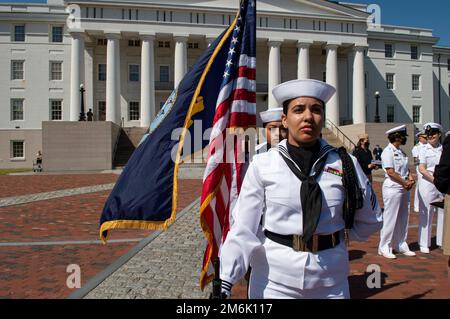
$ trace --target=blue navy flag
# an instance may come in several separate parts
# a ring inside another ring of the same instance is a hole
[[[178,187],[177,178],[179,165],[183,158],[204,148],[209,142],[202,139],[202,143],[190,143],[190,148],[184,147],[185,137],[194,136],[194,121],[201,121],[202,137],[204,131],[212,126],[216,111],[216,105],[222,85],[223,79],[229,66],[230,49],[236,40],[232,36],[238,20],[246,17],[244,13],[250,1],[254,5],[254,0],[243,0],[239,11],[233,22],[206,50],[182,80],[179,85],[173,92],[151,125],[148,137],[140,144],[131,157],[106,202],[100,220],[100,237],[106,243],[109,230],[121,228],[134,228],[158,230],[164,230],[175,221],[177,206],[177,199]],[[182,127],[181,135],[176,139],[172,139],[172,133]],[[256,114],[252,119],[256,124]]]

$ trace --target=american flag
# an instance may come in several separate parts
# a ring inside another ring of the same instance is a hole
[[[228,48],[228,54],[219,95],[216,103],[216,107],[209,144],[208,158],[204,175],[200,212],[200,222],[206,238],[208,242],[204,257],[200,283],[202,289],[211,281],[213,274],[213,267],[212,262],[218,255],[221,245],[225,240],[230,227],[231,213],[240,191],[243,176],[243,170],[246,164],[241,162],[243,147],[238,143],[234,143],[232,151],[228,149],[225,140],[230,129],[245,129],[256,126],[256,5],[255,0],[242,0],[238,15],[229,29],[231,38]],[[227,156],[233,160],[226,161]]]

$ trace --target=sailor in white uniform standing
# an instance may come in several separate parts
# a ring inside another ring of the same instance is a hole
[[[416,254],[410,250],[406,241],[407,237],[409,214],[408,208],[409,204],[410,191],[415,182],[409,170],[407,156],[399,146],[406,144],[407,136],[406,126],[402,125],[394,128],[386,132],[390,143],[384,150],[381,156],[383,169],[386,171],[385,180],[382,187],[382,193],[384,204],[383,227],[380,233],[380,241],[378,250],[378,254],[390,259],[395,259],[396,257],[393,253],[394,250],[407,256],[415,256]]]
[[[423,253],[430,253],[429,248],[431,244],[432,224],[434,213],[437,209],[437,219],[436,242],[437,246],[442,246],[443,229],[444,213],[443,209],[429,205],[434,202],[438,202],[444,200],[444,195],[437,190],[433,183],[434,179],[433,175],[436,165],[438,165],[442,154],[442,146],[440,140],[442,133],[442,125],[435,123],[428,123],[424,125],[424,129],[427,135],[428,143],[420,148],[419,159],[419,170],[423,177],[419,182],[419,231],[418,231],[420,250]]]
[[[427,136],[423,130],[422,130],[415,135],[418,139],[418,143],[413,147],[412,151],[412,155],[414,159],[414,163],[416,168],[417,183],[415,188],[414,201],[414,210],[417,214],[419,211],[419,198],[418,187],[420,180],[422,177],[421,173],[419,171],[419,153],[420,149],[423,145],[427,144]]]
[[[376,197],[367,178],[356,160],[342,149],[338,150],[326,143],[320,136],[324,121],[325,103],[335,94],[335,88],[325,83],[314,80],[293,80],[273,88],[273,95],[283,108],[283,126],[288,129],[288,139],[280,142],[277,148],[272,148],[267,152],[255,156],[248,169],[234,211],[236,218],[220,251],[222,290],[229,297],[232,286],[243,277],[251,262],[252,270],[249,286],[249,298],[349,298],[348,276],[349,272],[349,262],[345,238],[363,241],[381,228],[382,215]],[[264,238],[258,238],[257,234],[261,218],[264,213]]]
[[[279,141],[286,138],[286,133],[281,121],[283,109],[282,107],[278,107],[260,113],[260,117],[262,121],[265,134],[266,142],[261,143],[256,146],[256,154],[259,154],[265,152],[269,149],[278,145]]]

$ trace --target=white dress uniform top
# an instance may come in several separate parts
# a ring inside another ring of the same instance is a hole
[[[392,255],[392,250],[394,249],[402,253],[409,252],[409,248],[406,242],[408,227],[409,214],[408,210],[409,202],[409,191],[405,190],[401,185],[391,179],[385,170],[392,167],[396,173],[400,175],[402,179],[407,179],[409,174],[408,163],[408,156],[399,148],[397,149],[391,142],[384,150],[381,156],[382,160],[382,166],[385,172],[385,180],[382,187],[382,194],[384,203],[383,226],[380,235],[379,254],[387,256]],[[386,132],[387,135],[406,130],[406,126],[402,125]]]
[[[242,186],[239,198],[234,209],[235,221],[220,252],[221,260],[221,279],[233,284],[243,277],[250,263],[252,267],[249,298],[278,298],[325,297],[319,293],[327,287],[335,287],[327,291],[328,297],[333,297],[333,290],[337,291],[335,297],[349,297],[348,286],[349,263],[347,249],[343,239],[337,247],[315,253],[303,252],[296,252],[290,247],[279,244],[267,238],[259,239],[257,234],[262,212],[264,216],[264,228],[275,233],[285,235],[295,234],[302,235],[303,230],[300,194],[301,182],[289,168],[279,153],[282,147],[286,148],[287,140],[281,141],[278,148],[272,148],[266,153],[256,155],[248,170]],[[321,154],[311,170],[312,174],[315,166],[323,156],[327,156],[324,169],[316,180],[323,191],[322,210],[315,234],[331,234],[345,228],[343,217],[344,190],[342,184],[342,177],[336,174],[342,171],[342,163],[335,149],[329,146],[325,141],[321,140]],[[365,241],[372,234],[381,228],[382,215],[374,193],[367,178],[354,157],[352,157],[363,193],[364,205],[362,209],[356,211],[354,228],[349,231],[350,240]],[[294,295],[287,296],[285,291],[297,291]]]
[[[418,182],[415,188],[414,201],[414,210],[417,214],[419,211],[419,201],[418,184],[420,180],[422,177],[422,175],[419,170],[419,152],[421,147],[427,144],[419,142],[413,147],[412,152],[412,157],[416,159],[415,162],[417,180]],[[426,133],[422,130],[416,134],[416,138],[417,137]]]
[[[419,244],[421,248],[428,248],[431,246],[432,224],[434,212],[437,211],[437,219],[436,242],[438,246],[442,246],[444,210],[430,205],[431,203],[441,201],[444,199],[444,195],[436,189],[433,183],[430,182],[423,177],[419,182],[418,189],[419,187],[419,229],[418,233],[419,239]],[[424,164],[428,172],[433,175],[435,168],[439,163],[443,148],[441,145],[434,147],[430,144],[426,144],[420,149],[419,158],[420,164]],[[424,126],[426,128],[429,124],[432,128],[439,129],[442,133],[442,128],[439,124],[433,123],[429,123]]]
[[[262,214],[264,214],[264,227],[267,231],[281,235],[303,235],[303,215],[300,192],[302,183],[285,161],[289,161],[299,169],[287,152],[287,140],[282,140],[276,148],[272,148],[267,152],[255,156],[248,169],[233,213],[235,220],[220,251],[222,288],[229,292],[232,285],[243,277],[250,263],[253,267],[249,285],[249,298],[349,298],[348,281],[349,265],[347,249],[343,239],[336,247],[313,252],[297,251],[290,247],[274,241],[266,237],[260,238],[257,235]],[[344,229],[343,208],[345,190],[342,183],[342,162],[337,151],[321,139],[318,157],[311,170],[310,176],[314,176],[321,190],[322,196],[322,207],[317,227],[314,232],[317,236],[333,234]],[[370,235],[380,229],[382,219],[381,210],[370,184],[355,158],[351,156],[363,196],[363,206],[355,212],[354,225],[349,234],[350,240],[367,240]],[[335,88],[322,82],[314,80],[294,80],[282,84],[274,88],[272,92],[279,105],[292,98],[303,96],[314,97],[326,103],[335,93]],[[316,175],[315,168],[321,166],[320,162],[325,164]]]

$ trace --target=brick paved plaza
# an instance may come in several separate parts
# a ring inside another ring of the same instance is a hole
[[[98,240],[98,222],[101,210],[110,190],[118,176],[114,174],[82,174],[48,175],[41,174],[26,176],[0,176],[0,298],[66,298],[75,291],[66,287],[67,272],[66,267],[70,264],[78,264],[81,268],[82,287],[149,235],[151,231],[133,230],[118,230],[111,232],[109,245],[102,245]],[[155,237],[145,247],[98,285],[84,295],[85,298],[205,298],[210,291],[202,292],[198,289],[198,279],[205,241],[198,223],[198,201],[189,207],[201,194],[201,180],[181,180],[179,211],[188,206],[181,214],[173,226],[165,233],[154,233]],[[371,237],[369,243],[352,243],[350,247],[351,270],[350,285],[352,298],[450,298],[450,289],[447,282],[446,259],[439,248],[433,247],[430,255],[419,254],[415,257],[400,256],[395,260],[388,260],[376,255],[379,238],[378,234]],[[367,266],[372,264],[380,265],[383,280],[381,289],[367,289]],[[417,216],[411,214],[408,241],[413,250],[417,252]],[[246,285],[243,280],[233,291],[234,298],[246,298]],[[380,181],[373,184],[381,201]]]

